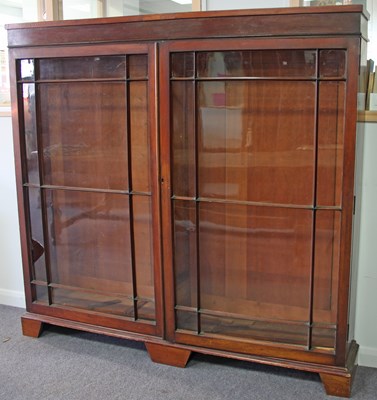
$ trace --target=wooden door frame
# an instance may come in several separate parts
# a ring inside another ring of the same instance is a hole
[[[343,173],[348,185],[353,178],[353,166],[352,145],[355,128],[356,115],[349,115],[348,110],[352,110],[356,100],[355,85],[357,86],[357,78],[353,78],[353,73],[357,77],[355,58],[357,55],[359,38],[339,38],[331,37],[324,39],[311,38],[300,39],[296,38],[262,39],[245,39],[240,47],[239,39],[211,39],[200,41],[191,40],[167,42],[160,44],[160,73],[159,77],[160,87],[159,96],[160,114],[167,117],[160,120],[161,182],[161,205],[163,257],[165,328],[166,340],[184,345],[189,345],[218,348],[227,351],[240,351],[235,340],[233,348],[231,339],[217,341],[208,337],[176,332],[175,303],[173,223],[171,198],[172,194],[171,164],[172,160],[170,137],[170,70],[169,61],[171,52],[180,51],[219,51],[231,48],[244,49],[267,49],[291,48],[297,49],[326,48],[345,48],[350,52],[347,78],[353,82],[351,87],[347,89],[346,115],[345,140],[347,144],[346,155],[348,161]],[[339,286],[336,346],[334,355],[309,352],[305,349],[292,351],[288,346],[284,349],[272,350],[273,346],[268,349],[261,350],[257,342],[250,344],[243,343],[248,352],[252,354],[266,355],[270,352],[278,352],[282,358],[295,358],[299,352],[302,361],[309,362],[321,362],[331,365],[344,365],[347,355],[347,320],[349,276],[350,264],[349,255],[351,243],[352,206],[353,194],[343,190],[342,204],[343,208],[341,234],[341,253],[344,254],[340,262],[340,273],[339,280],[343,283]]]

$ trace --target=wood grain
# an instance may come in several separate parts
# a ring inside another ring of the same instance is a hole
[[[22,329],[23,335],[32,337],[34,338],[38,338],[42,332],[43,327],[43,323],[39,320],[34,319],[30,319],[26,316],[22,316],[24,317],[21,317]]]
[[[320,377],[325,388],[327,395],[343,397],[347,397],[347,398],[351,396],[351,384],[352,380],[351,376],[340,376],[322,373],[319,373]]]
[[[173,366],[183,368],[185,367],[191,354],[191,351],[175,347],[171,347],[167,345],[158,345],[160,344],[146,342],[145,344],[149,354],[153,362],[170,365]]]

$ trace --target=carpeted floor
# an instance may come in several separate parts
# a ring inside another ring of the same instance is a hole
[[[318,375],[233,360],[194,354],[185,369],[181,369],[157,364],[151,362],[143,344],[55,327],[48,327],[38,340],[21,336],[20,317],[25,310],[0,305],[0,400],[7,400],[125,400],[244,400],[276,400],[301,400],[340,399],[326,396]],[[353,399],[377,400],[377,369],[359,367],[353,387]]]

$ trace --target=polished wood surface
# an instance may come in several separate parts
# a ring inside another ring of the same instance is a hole
[[[268,357],[260,357],[254,354],[240,353],[225,351],[220,349],[205,347],[199,347],[188,345],[179,345],[170,343],[168,347],[181,349],[200,353],[213,355],[240,360],[255,362],[267,365],[289,368],[311,372],[320,372],[337,376],[349,376],[350,372],[354,376],[354,370],[343,367],[336,367],[322,363],[308,363],[294,359],[290,360],[279,358],[272,355]],[[28,319],[38,321],[44,324],[48,324],[78,330],[99,334],[103,334],[114,337],[144,342],[149,344],[166,345],[166,342],[160,338],[118,329],[110,329],[106,327],[98,325],[93,325],[89,323],[84,323],[78,322],[64,318],[58,318],[40,314],[26,313],[24,317]],[[358,347],[354,341],[350,345],[349,360],[346,362],[348,367],[354,364],[354,357],[356,356]],[[275,352],[276,356],[279,354]]]
[[[351,397],[351,388],[352,376],[338,376],[324,373],[320,373],[320,377],[323,384],[325,388],[327,395],[343,397]]]
[[[212,37],[222,38],[236,36],[241,37],[296,36],[325,35],[329,36],[343,34],[357,35],[361,33],[367,38],[367,20],[369,16],[361,5],[350,5],[341,7],[289,8],[203,12],[159,15],[155,16],[144,16],[98,19],[94,20],[46,22],[42,24],[37,24],[38,27],[44,26],[49,33],[48,36],[38,29],[34,29],[36,23],[8,25],[8,42],[12,46],[47,45],[77,43],[128,41],[143,40],[164,40]],[[98,25],[106,23],[106,29],[98,30]],[[62,29],[66,33],[62,36],[57,34]],[[125,28],[125,23],[129,23],[132,29]],[[193,20],[191,24],[184,21],[188,20]],[[77,29],[79,25],[79,35]]]
[[[150,357],[153,362],[169,365],[177,367],[184,368],[188,361],[191,354],[191,351],[184,349],[153,343],[146,342],[145,344]]]
[[[328,393],[348,396],[357,347],[347,335],[353,200],[357,78],[360,42],[366,34],[366,16],[360,6],[197,13],[156,17],[137,17],[8,26],[10,50],[16,162],[25,283],[28,313],[23,322],[25,334],[37,337],[43,322],[145,341],[153,361],[184,367],[193,351],[319,372]]]
[[[33,319],[29,319],[27,316],[23,316],[22,318],[21,316],[22,331],[23,335],[35,338],[38,338],[42,332],[43,327],[43,323],[41,321]]]

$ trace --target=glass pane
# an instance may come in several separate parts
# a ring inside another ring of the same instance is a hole
[[[341,211],[318,210],[316,217],[315,254],[314,285],[314,292],[313,299],[314,303],[313,312],[313,318],[315,322],[324,323],[336,323],[337,314],[338,280],[340,256],[340,243],[341,215]]]
[[[197,77],[299,77],[314,78],[316,73],[316,50],[254,50],[252,51],[236,51],[214,52],[201,52],[197,53]]]
[[[239,338],[266,341],[271,341],[277,343],[284,343],[305,346],[307,345],[308,331],[308,327],[304,324],[295,324],[239,319],[232,317],[229,318],[211,315],[205,315],[201,314],[201,325],[202,333],[224,335]]]
[[[23,96],[23,102],[24,124],[25,149],[27,164],[27,182],[39,185],[40,184],[39,173],[38,146],[37,138],[36,119],[35,90],[35,84],[22,84]]]
[[[132,182],[132,190],[139,192],[150,192],[150,152],[149,137],[148,114],[148,86],[147,82],[131,82],[129,85],[129,102],[131,145]]]
[[[129,57],[128,55],[129,74],[129,78],[132,79],[146,79],[148,76],[148,56],[146,55],[130,55]]]
[[[128,190],[126,119],[126,86],[122,83],[82,83],[77,82],[73,84],[39,84],[41,115],[41,130],[44,148],[44,158],[45,184],[61,186],[122,190]]]
[[[47,190],[47,194],[49,237],[49,242],[51,257],[51,266],[52,282],[73,287],[91,289],[99,292],[116,293],[133,296],[132,279],[128,196],[116,194],[57,190],[53,191]]]
[[[195,150],[195,94],[194,82],[172,82],[171,87],[171,94],[172,98],[171,107],[172,118],[171,125],[173,168],[172,166],[173,189],[174,195],[179,196],[196,197],[196,179]]]
[[[134,308],[132,299],[126,297],[122,297],[114,294],[108,294],[89,292],[85,292],[63,288],[52,288],[52,303],[68,307],[72,307],[80,309],[98,312],[126,317],[130,318],[134,318]]]
[[[182,53],[171,53],[171,77],[176,78],[176,77],[181,78],[186,77],[184,78],[194,77],[194,53],[189,53],[186,52]]]
[[[197,313],[184,311],[180,310],[176,310],[176,329],[188,330],[197,332],[197,322],[198,320]]]
[[[251,206],[215,203],[200,203],[200,288],[201,308],[205,309],[245,315],[253,318],[274,319],[284,319],[294,321],[304,321],[308,319],[308,312],[310,293],[312,222],[312,214],[311,210]]]
[[[33,296],[33,301],[38,302],[36,303],[48,304],[49,300],[48,299],[48,287],[47,286],[35,285],[31,284]]]
[[[344,82],[320,82],[319,87],[319,102],[318,135],[318,159],[317,182],[317,204],[321,206],[341,206],[342,188],[343,162],[345,109],[345,102],[346,90]]]
[[[313,203],[313,156],[315,109],[315,82],[237,81],[219,82],[199,82],[198,87],[198,123],[199,149],[199,196],[215,198],[286,204],[309,205]]]
[[[196,203],[187,201],[174,201],[174,266],[175,288],[175,300],[177,305],[197,308],[197,264],[196,235]]]
[[[30,188],[28,189],[29,203],[30,222],[31,236],[31,246],[33,265],[33,272],[32,276],[33,280],[42,281],[47,282],[46,271],[46,267],[44,243],[43,226],[42,222],[41,201],[41,194],[40,189]]]
[[[153,299],[138,299],[136,303],[137,307],[138,319],[150,321],[155,321],[156,316],[155,315],[155,303]]]
[[[34,80],[34,60],[32,59],[23,59],[25,60],[20,60],[20,78],[23,80]]]
[[[345,77],[346,69],[346,50],[335,50],[331,49],[329,50],[321,50],[319,59],[320,61],[320,68],[319,74],[321,78],[341,78]]]
[[[75,57],[69,58],[49,58],[39,60],[39,79],[43,80],[74,79],[87,79],[110,78],[121,78],[125,79],[126,75],[126,56],[122,55],[118,55],[116,56]]]
[[[133,227],[134,237],[135,259],[136,282],[137,290],[137,296],[139,300],[144,300],[146,299],[153,302],[154,298],[154,278],[153,269],[152,234],[151,201],[150,197],[144,196],[132,196],[133,206]],[[139,312],[143,313],[142,308]],[[140,307],[143,305],[139,302]]]

